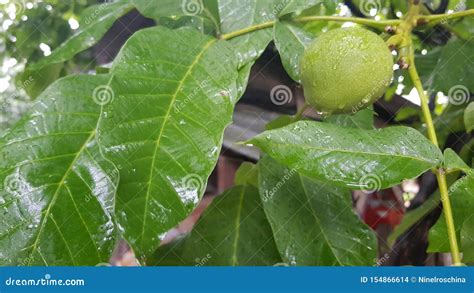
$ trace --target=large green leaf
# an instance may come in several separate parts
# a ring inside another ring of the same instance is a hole
[[[275,244],[270,226],[263,210],[257,188],[251,185],[235,186],[217,197],[203,214],[189,236],[177,242],[173,242],[158,249],[156,253],[152,265],[193,265],[197,266],[208,265],[242,266],[273,265],[280,263],[281,259]]]
[[[268,156],[264,156],[259,163],[260,173],[260,194],[262,198],[264,208],[272,228],[277,246],[284,261],[292,265],[374,265],[377,255],[377,242],[373,231],[360,220],[353,210],[350,193],[348,189],[330,186],[322,182],[318,182],[301,175],[293,169],[286,168]]]
[[[238,99],[236,82],[238,75],[234,52],[225,41],[220,41],[188,28],[173,31],[163,27],[155,27],[139,31],[130,38],[117,57],[111,70],[112,77],[109,83],[115,98],[105,105],[101,121],[99,137],[107,156],[115,163],[121,166],[120,181],[117,198],[117,220],[123,228],[123,234],[134,250],[137,257],[142,261],[158,247],[161,235],[184,219],[194,208],[199,201],[205,189],[207,180],[216,163],[221,146],[224,129],[231,121],[234,104]]]
[[[281,163],[297,170],[302,174],[321,180],[327,180],[335,184],[356,189],[383,189],[398,184],[404,179],[416,177],[427,170],[442,163],[442,153],[430,142],[416,130],[406,127],[392,127],[374,130],[366,130],[354,128],[344,128],[334,124],[308,121],[301,121],[282,128],[265,132],[248,141],[257,146]]]
[[[118,173],[113,165],[101,157],[95,137],[97,124],[100,114],[100,107],[93,99],[93,93],[97,86],[106,82],[107,76],[68,76],[56,82],[45,91],[28,114],[11,129],[3,134],[0,140],[0,179],[3,184],[0,193],[0,203],[2,207],[2,220],[0,226],[0,262],[4,265],[92,265],[108,261],[114,244],[115,228],[112,217]]]
[[[465,222],[474,215],[474,172],[470,171],[466,176],[456,181],[449,189],[450,202],[451,202],[456,232],[458,239],[458,243],[464,243],[460,239],[461,229],[472,230],[472,228],[466,226]],[[449,252],[450,249],[446,223],[443,215],[442,214],[436,224],[430,229],[429,236],[429,243],[428,252]],[[461,246],[461,251],[463,251],[465,247]],[[472,220],[468,223],[473,224]]]
[[[82,12],[80,20],[80,29],[71,37],[54,50],[50,55],[43,58],[38,62],[29,67],[30,70],[37,70],[51,63],[59,63],[70,59],[78,53],[92,46],[97,43],[113,24],[116,20],[130,10],[133,6],[127,2],[129,1],[120,1],[112,3],[104,3],[91,6]]]
[[[274,27],[274,42],[280,54],[284,68],[293,80],[300,82],[299,70],[300,64],[300,59],[303,54],[306,47],[314,38],[312,34],[297,26],[288,22],[277,22]]]

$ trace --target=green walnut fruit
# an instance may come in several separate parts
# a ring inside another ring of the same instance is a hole
[[[370,105],[383,95],[391,81],[393,74],[393,59],[390,51],[382,38],[370,31],[361,28],[353,27],[331,30],[323,34],[312,43],[305,51],[301,60],[301,79],[306,101],[318,111],[327,114],[354,113]]]

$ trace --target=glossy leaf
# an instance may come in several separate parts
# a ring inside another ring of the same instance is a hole
[[[453,216],[457,237],[458,235],[458,242],[462,244],[460,240],[460,235],[462,227],[467,220],[472,217],[474,208],[474,173],[472,170],[468,175],[456,181],[449,189],[450,201],[452,206]],[[446,224],[445,222],[444,215],[441,215],[436,224],[429,230],[429,243],[428,252],[449,252],[450,250]],[[461,246],[461,251],[463,251],[465,247]]]
[[[274,265],[282,262],[273,238],[272,231],[262,208],[257,188],[251,185],[235,186],[217,197],[203,214],[189,236],[183,240],[160,247],[154,257],[156,265],[234,266]]]
[[[236,96],[238,75],[234,52],[227,43],[201,34],[193,29],[170,30],[161,26],[138,31],[130,38],[117,57],[111,70],[112,77],[109,83],[113,91],[109,102],[104,107],[100,128],[100,141],[107,155],[112,161],[121,166],[120,181],[117,197],[117,220],[123,228],[123,235],[130,244],[139,260],[143,262],[158,247],[161,235],[180,222],[195,208],[205,189],[207,180],[217,161],[222,142],[223,130],[231,121]]]
[[[330,186],[322,182],[318,182],[301,175],[293,169],[286,168],[268,156],[264,156],[259,163],[260,175],[260,193],[265,211],[272,227],[276,243],[284,262],[291,265],[342,265],[346,266],[365,265],[374,265],[377,254],[377,242],[374,232],[359,219],[352,207],[351,195],[348,189]]]
[[[306,47],[315,38],[312,34],[293,24],[286,22],[277,22],[274,27],[274,42],[280,54],[280,58],[282,59],[282,64],[286,71],[293,80],[300,82],[300,60]]]
[[[451,149],[449,148],[448,148],[444,150],[444,161],[443,165],[448,171],[461,170],[465,172],[468,172],[471,168],[460,158],[458,154]]]
[[[132,9],[131,4],[126,1],[119,1],[112,3],[104,3],[91,6],[85,10],[81,14],[79,30],[71,37],[54,50],[50,55],[43,58],[37,63],[29,67],[30,70],[37,70],[51,63],[59,63],[70,59],[78,53],[92,46],[97,43],[113,24],[117,19]]]
[[[304,175],[321,180],[326,180],[341,186],[345,186],[355,189],[383,189],[398,184],[405,179],[416,177],[432,167],[439,165],[442,161],[442,154],[435,146],[416,130],[406,127],[392,127],[374,130],[367,130],[352,128],[344,128],[334,124],[317,122],[301,121],[279,129],[264,132],[248,142],[260,148],[281,163],[295,169]]]
[[[474,128],[474,102],[471,102],[466,108],[464,112],[464,124],[467,132],[471,132]]]
[[[27,115],[11,129],[3,134],[0,143],[0,179],[3,184],[0,193],[0,200],[2,208],[2,220],[0,226],[0,260],[3,265],[94,265],[101,262],[107,262],[114,246],[115,229],[112,217],[118,173],[113,165],[102,157],[95,138],[96,129],[100,113],[100,106],[93,101],[94,88],[107,81],[107,77],[79,75],[67,77],[56,82],[45,91]]]

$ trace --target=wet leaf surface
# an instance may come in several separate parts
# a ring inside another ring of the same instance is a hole
[[[123,230],[123,235],[132,247],[138,259],[143,262],[157,248],[164,233],[182,221],[195,207],[200,200],[205,189],[207,180],[217,161],[221,147],[224,128],[231,122],[234,104],[237,100],[237,83],[238,75],[234,52],[227,43],[201,34],[193,29],[170,30],[161,26],[139,31],[130,38],[117,57],[111,70],[109,102],[104,104],[99,136],[107,157],[120,167],[120,184],[117,194],[117,220]]]
[[[392,127],[374,130],[367,130],[352,128],[344,128],[334,124],[308,121],[301,121],[282,128],[265,132],[255,137],[248,142],[255,145],[281,163],[298,171],[302,174],[310,177],[355,189],[379,190],[398,184],[403,180],[416,177],[432,167],[439,165],[442,161],[442,153],[418,131],[407,127]]]
[[[114,246],[115,228],[112,218],[118,173],[113,164],[103,158],[95,139],[96,129],[100,113],[100,107],[92,98],[95,87],[108,79],[104,76],[96,77],[82,75],[67,77],[56,82],[43,93],[33,107],[20,122],[3,134],[0,143],[0,179],[2,186],[0,193],[0,203],[2,210],[2,219],[0,227],[0,260],[3,265],[95,265],[101,262],[107,262]]]
[[[286,168],[268,156],[264,156],[259,163],[260,175],[260,193],[265,211],[272,227],[276,243],[284,262],[291,265],[324,265],[328,266],[339,265],[349,266],[362,265],[374,265],[377,254],[377,242],[374,232],[360,220],[353,210],[350,191],[344,188],[333,187],[326,183],[318,182],[301,175],[293,169]]]
[[[207,266],[245,266],[274,265],[282,262],[276,247],[271,228],[264,213],[257,188],[251,185],[235,186],[216,198],[211,204],[198,221],[190,235],[185,238],[159,248],[154,257],[153,265],[171,265],[175,266],[182,265]]]

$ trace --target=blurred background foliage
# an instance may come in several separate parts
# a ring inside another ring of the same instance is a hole
[[[0,74],[0,129],[4,129],[17,120],[24,111],[28,108],[29,102],[45,89],[49,84],[60,77],[70,73],[83,71],[90,66],[94,66],[94,58],[90,53],[86,52],[79,54],[73,59],[61,64],[54,64],[36,71],[28,71],[27,66],[50,54],[52,50],[69,38],[79,27],[79,21],[81,12],[90,5],[97,4],[98,0],[49,0],[17,1],[1,0],[0,5],[0,57],[2,61],[2,66]]]

